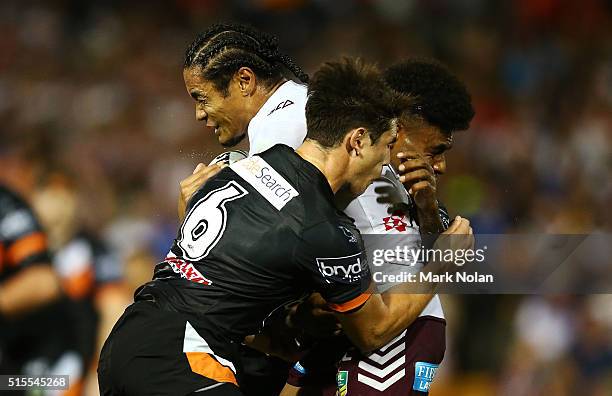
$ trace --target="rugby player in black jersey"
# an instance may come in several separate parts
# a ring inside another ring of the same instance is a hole
[[[7,188],[0,184],[0,318],[18,317],[43,306],[56,299],[60,296],[59,281],[50,264],[50,256],[47,249],[47,236],[42,230],[33,212],[23,199]]]
[[[248,140],[250,155],[257,154],[279,143],[285,144],[295,149],[302,143],[306,134],[305,106],[306,100],[306,87],[289,79],[285,69],[302,82],[306,82],[308,77],[291,58],[282,52],[278,45],[278,38],[244,25],[233,23],[214,24],[197,36],[187,48],[184,59],[183,75],[188,93],[194,101],[196,119],[212,129],[220,145],[230,147],[244,139]],[[244,369],[240,384],[242,391],[248,396],[277,395],[282,388],[291,364],[274,356],[269,356],[245,346],[241,348],[241,362]],[[187,201],[203,183],[206,178],[220,170],[219,165],[207,166],[199,164],[193,174],[182,181],[179,203],[179,219],[183,220]]]
[[[450,226],[447,211],[437,202],[438,177],[446,172],[445,154],[452,146],[454,132],[467,130],[474,113],[470,96],[464,84],[444,66],[433,60],[409,59],[392,65],[384,73],[389,86],[397,92],[415,98],[409,114],[401,118],[397,144],[393,147],[391,164],[394,169],[404,173],[397,182],[393,171],[378,180],[344,210],[352,218],[362,234],[387,236],[390,246],[385,246],[385,241],[379,239],[375,248],[382,249],[399,245],[422,246],[421,235],[434,235]],[[310,350],[290,372],[288,383],[281,396],[321,394],[327,396],[345,393],[363,396],[426,394],[445,353],[445,322],[443,309],[438,296],[434,296],[410,326],[395,340],[369,355],[363,355],[351,348],[339,337],[326,339]],[[301,320],[295,317],[296,326],[315,330],[320,320],[314,321],[307,315]],[[403,271],[406,267],[395,265],[392,258],[383,272],[392,273],[399,268]],[[414,295],[415,300],[429,300],[430,295]],[[381,293],[392,285],[378,284]],[[298,312],[305,313],[305,304]]]
[[[295,152],[287,146],[280,145],[224,169],[206,183],[190,201],[176,240],[166,260],[157,266],[153,281],[138,289],[135,303],[128,308],[113,330],[103,349],[99,367],[101,395],[176,394],[241,395],[237,384],[242,370],[235,358],[237,347],[246,335],[257,334],[270,313],[315,291],[320,292],[354,344],[365,352],[383,345],[407,326],[410,297],[399,293],[384,297],[369,293],[370,276],[360,235],[350,219],[335,207],[334,194],[359,195],[381,172],[382,165],[390,161],[390,148],[396,139],[395,120],[405,106],[387,87],[375,67],[352,61],[327,63],[316,73],[310,86],[306,112],[308,131],[306,142]],[[452,231],[465,235],[470,231],[468,223],[459,218]]]
[[[35,374],[28,369],[36,363],[39,369],[46,365],[53,365],[62,354],[68,339],[72,336],[64,327],[65,322],[69,317],[61,298],[61,289],[59,280],[51,265],[47,237],[30,207],[23,199],[3,185],[0,185],[0,375]],[[13,393],[19,395],[20,391]]]
[[[278,142],[296,148],[306,135],[306,123],[303,117],[306,92],[297,85],[289,86],[278,72],[278,58],[283,57],[267,35],[239,25],[217,25],[202,34],[192,44],[186,53],[184,76],[187,90],[196,102],[196,118],[214,128],[221,145],[231,146],[248,134],[251,155]],[[417,143],[401,160],[405,160],[408,156],[417,158],[403,162],[405,167],[395,170],[404,174],[404,183],[419,204],[413,206],[420,227],[415,227],[422,233],[436,233],[443,230],[435,196],[435,180],[431,181],[434,173],[442,173],[444,165],[443,151],[448,148],[449,130],[465,128],[464,110],[456,108],[467,101],[462,97],[456,97],[456,83],[448,84],[447,72],[428,62],[409,62],[399,71],[399,64],[388,71],[387,76],[395,79],[396,89],[402,92],[412,92],[420,96],[419,105],[406,120],[411,142]],[[283,374],[283,364],[272,358],[266,358],[271,362],[266,369],[259,363],[248,367],[254,375],[241,377],[245,394],[277,394],[273,390]],[[208,177],[220,169],[216,165],[207,167],[200,163],[193,174],[181,182],[181,203],[179,207],[179,218],[184,217],[184,204]],[[440,302],[436,296],[430,304],[431,295],[415,295],[413,297],[413,316],[427,317],[433,311],[427,306]],[[302,80],[307,81],[300,69],[292,61],[290,70]],[[244,347],[245,355],[257,354]],[[447,118],[454,113],[461,119]],[[440,307],[435,316],[442,316]],[[428,158],[427,164],[422,160],[421,156]],[[445,346],[441,342],[439,346],[443,350]],[[252,364],[257,360],[248,359]],[[402,146],[402,151],[409,146]]]

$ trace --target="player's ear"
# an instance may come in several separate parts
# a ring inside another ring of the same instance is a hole
[[[348,135],[347,143],[347,147],[349,151],[350,157],[355,157],[360,155],[365,144],[367,134],[367,130],[363,127],[359,127],[350,131]]]
[[[255,91],[257,83],[257,79],[255,74],[251,68],[247,67],[242,67],[235,73],[234,77],[238,84],[238,86],[241,96],[251,96]]]

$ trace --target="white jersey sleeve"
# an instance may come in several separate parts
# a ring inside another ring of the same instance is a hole
[[[248,136],[250,144],[249,156],[260,153],[277,144],[284,144],[295,149],[301,145],[306,135],[306,128],[305,109],[307,97],[307,86],[288,81],[280,86],[264,104],[255,116],[251,120],[248,127]]]
[[[405,189],[398,179],[396,174],[390,167],[386,166],[380,179],[371,184],[364,193],[352,201],[344,211],[349,216],[353,218],[361,234],[365,236],[364,240],[366,251],[371,252],[377,249],[389,249],[394,250],[399,245],[408,247],[408,251],[416,252],[420,248],[422,243],[418,226],[410,217],[408,210],[410,199]],[[402,260],[390,260],[376,267],[371,263],[371,272],[381,272],[387,274],[418,273],[425,264],[414,256],[412,258],[402,257]],[[419,316],[431,316],[444,318],[442,307],[438,296],[435,295]],[[383,292],[396,285],[391,283],[379,284],[379,291]],[[368,238],[367,235],[394,235],[394,238]]]

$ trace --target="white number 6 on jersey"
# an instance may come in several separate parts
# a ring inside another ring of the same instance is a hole
[[[185,258],[189,260],[197,261],[207,256],[210,251],[218,242],[225,230],[227,219],[227,211],[225,207],[226,203],[240,198],[249,193],[244,188],[234,181],[230,181],[224,186],[210,192],[196,203],[188,213],[180,229],[180,234],[178,245],[183,252]]]

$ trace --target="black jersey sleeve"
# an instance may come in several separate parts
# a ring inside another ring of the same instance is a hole
[[[303,230],[301,240],[296,250],[295,259],[305,277],[305,282],[309,282],[313,289],[321,294],[331,309],[340,312],[345,312],[358,308],[366,302],[370,295],[368,291],[370,285],[371,277],[362,240],[360,235],[356,228],[331,222],[323,222]]]
[[[50,258],[47,247],[47,238],[34,214],[27,204],[21,198],[4,188],[0,188],[0,275],[15,272],[27,266],[39,264],[50,264]]]

